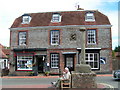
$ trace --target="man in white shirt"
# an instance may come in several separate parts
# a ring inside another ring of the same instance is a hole
[[[63,76],[58,79],[59,80],[55,82],[51,82],[53,86],[54,85],[56,87],[60,87],[61,80],[65,80],[69,79],[71,74],[70,73],[68,68],[66,67],[64,71],[63,72]]]

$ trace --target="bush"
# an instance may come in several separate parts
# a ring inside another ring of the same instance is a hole
[[[7,68],[3,69],[2,68],[1,75],[1,76],[5,76],[9,74],[9,69]]]

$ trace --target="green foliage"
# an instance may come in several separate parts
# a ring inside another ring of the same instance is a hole
[[[115,58],[115,52],[116,51],[112,50],[112,58]]]
[[[114,51],[116,52],[120,52],[120,46],[116,47],[115,47]]]
[[[45,74],[47,76],[51,73],[48,71],[46,71]]]

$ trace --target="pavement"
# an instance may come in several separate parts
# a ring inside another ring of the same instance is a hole
[[[49,84],[46,84],[48,85],[18,85],[14,86],[12,85],[2,86],[2,88],[24,88],[22,87],[27,88],[34,88],[32,87],[39,88],[55,88],[51,86],[53,85]],[[4,77],[0,77],[1,78],[59,78],[59,76],[2,76]],[[113,86],[103,83],[97,83],[97,88],[101,88],[99,89],[104,88],[115,88]],[[102,76],[112,76],[112,74],[101,74],[97,75],[97,77]]]

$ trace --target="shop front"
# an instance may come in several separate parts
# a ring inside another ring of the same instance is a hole
[[[16,49],[12,50],[14,51],[14,58],[13,62],[10,63],[14,66],[15,72],[15,74],[16,72],[18,76],[18,72],[20,76],[20,72],[24,73],[23,72],[27,73],[25,72],[31,73],[29,72],[34,72],[33,67],[35,66],[36,67],[36,71],[39,73],[43,73],[45,69],[45,65],[46,55],[46,49]]]

